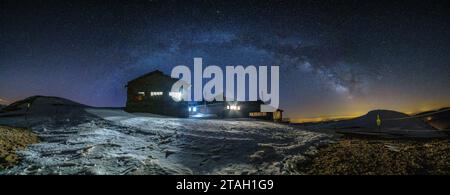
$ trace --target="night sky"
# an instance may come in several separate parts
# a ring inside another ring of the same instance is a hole
[[[126,98],[125,82],[158,68],[168,74],[175,65],[193,65],[193,57],[203,57],[203,65],[280,65],[280,107],[285,110],[285,116],[292,118],[308,118],[358,115],[377,108],[389,109],[407,112],[417,112],[450,105],[450,7],[448,1],[353,1],[349,0],[333,1],[128,1],[9,1],[1,0],[0,8],[0,103],[12,102],[33,95],[46,95],[63,97],[94,106],[124,106]]]

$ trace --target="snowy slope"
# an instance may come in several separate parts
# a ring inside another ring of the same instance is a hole
[[[0,112],[0,124],[10,125],[14,126],[27,127],[39,125],[47,122],[47,124],[57,122],[64,123],[67,125],[75,125],[75,123],[83,123],[85,118],[89,117],[89,113],[86,113],[84,109],[89,107],[64,98],[43,96],[33,96],[13,103],[4,108]]]
[[[326,129],[335,130],[339,133],[356,135],[375,136],[393,138],[437,138],[448,137],[448,134],[435,128],[422,119],[417,117],[410,116],[406,114],[399,112],[388,110],[373,110],[362,116],[353,119],[329,122],[324,124],[313,125],[308,128],[314,129]],[[376,123],[377,116],[379,116],[381,120],[381,125],[379,128]]]
[[[80,116],[76,117],[72,111],[69,115],[62,114],[55,118],[47,118],[43,121],[34,120],[32,128],[42,139],[41,143],[33,145],[26,150],[20,152],[23,160],[20,165],[3,172],[3,174],[287,174],[291,173],[289,161],[293,158],[302,158],[302,154],[314,151],[316,146],[326,143],[330,140],[327,135],[303,131],[285,125],[259,121],[247,120],[215,120],[187,119],[163,117],[149,114],[131,114],[118,109],[83,108],[77,111]],[[6,121],[0,117],[0,123]],[[15,117],[7,117],[10,121]]]

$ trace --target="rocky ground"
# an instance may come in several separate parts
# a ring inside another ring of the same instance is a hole
[[[305,159],[298,160],[294,164],[299,173],[327,175],[422,175],[430,174],[435,175],[450,175],[450,140],[446,139],[418,140],[399,140],[377,139],[355,138],[344,138],[335,143],[326,146],[319,149],[319,152],[309,156]]]
[[[36,134],[33,133],[27,129],[21,128],[16,128],[5,126],[0,126],[0,170],[10,167],[19,163],[20,158],[18,156],[16,152],[20,150],[24,150],[28,145],[37,143],[39,140]]]

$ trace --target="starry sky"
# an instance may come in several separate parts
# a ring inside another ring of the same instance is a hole
[[[46,95],[63,97],[94,106],[124,106],[126,98],[125,82],[158,68],[169,75],[172,68],[177,65],[192,66],[194,57],[202,57],[204,65],[280,65],[280,107],[285,110],[285,116],[294,119],[306,119],[353,116],[363,114],[372,109],[389,109],[412,113],[450,105],[450,3],[446,1],[392,1],[329,0],[309,1],[236,1],[173,1],[169,0],[127,1],[55,1],[51,0],[19,1],[1,0],[0,8],[0,103],[5,104],[33,95]]]

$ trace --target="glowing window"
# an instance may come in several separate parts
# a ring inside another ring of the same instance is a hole
[[[145,96],[145,92],[138,92],[138,96],[139,95]]]
[[[150,95],[153,96],[159,96],[163,95],[163,92],[150,92]]]
[[[240,110],[240,106],[234,105],[228,105],[227,108],[229,110]]]
[[[249,113],[249,116],[254,117],[262,117],[267,116],[267,113],[265,112],[253,112]]]

